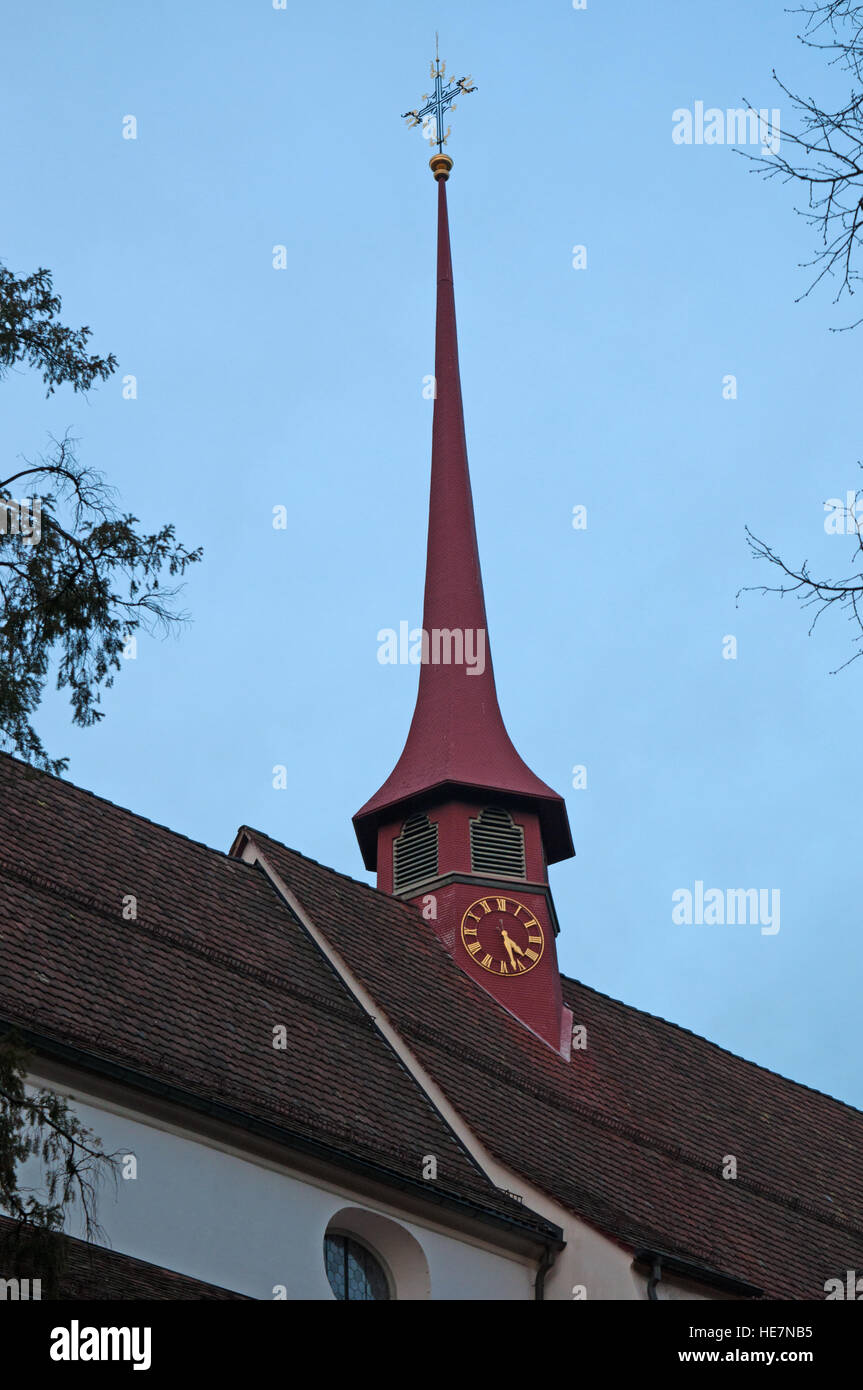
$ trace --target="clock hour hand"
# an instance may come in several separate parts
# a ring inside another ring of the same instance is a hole
[[[515,961],[513,951],[522,957],[524,953],[518,945],[509,935],[505,927],[501,927],[501,934],[503,942],[509,956],[510,963],[513,969],[515,969]]]

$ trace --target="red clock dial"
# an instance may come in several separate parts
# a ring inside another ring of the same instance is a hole
[[[538,964],[544,951],[545,940],[543,928],[530,908],[513,898],[490,895],[474,901],[462,916],[461,937],[465,950],[481,968],[499,977],[512,978],[526,974]]]

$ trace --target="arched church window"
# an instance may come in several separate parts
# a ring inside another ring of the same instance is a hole
[[[347,1301],[386,1301],[392,1298],[389,1281],[382,1264],[367,1247],[348,1235],[328,1233],[324,1241],[325,1264],[328,1281],[337,1299]]]
[[[476,873],[525,879],[526,872],[523,828],[513,822],[511,815],[501,807],[486,807],[477,818],[470,820],[471,859],[471,871]]]
[[[438,826],[424,814],[418,814],[409,818],[405,823],[400,834],[393,843],[393,891],[398,894],[410,887],[435,877],[438,871]]]

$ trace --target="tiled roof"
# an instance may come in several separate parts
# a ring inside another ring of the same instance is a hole
[[[657,1249],[747,1282],[778,1298],[819,1298],[826,1280],[863,1267],[863,1114],[765,1070],[687,1032],[565,979],[564,994],[589,1043],[567,1064],[458,969],[414,909],[246,829],[309,916],[394,1025],[481,1141],[502,1163],[626,1246]],[[397,1182],[416,1184],[421,1155],[438,1154],[441,1195],[528,1226],[539,1221],[486,1181],[259,868],[231,859],[0,754],[0,1017],[167,1084],[328,1145],[347,1159],[375,1163]],[[272,1026],[288,1027],[289,1049],[272,1049]],[[138,921],[123,920],[123,898],[136,896]],[[721,1177],[726,1154],[737,1158],[737,1180]]]
[[[583,1218],[625,1243],[678,1255],[755,1286],[776,1298],[824,1298],[824,1281],[863,1267],[863,1113],[768,1071],[686,1031],[564,978],[564,995],[577,1023],[586,1025],[588,1045],[567,1063],[508,1014],[456,967],[415,909],[315,863],[252,830],[245,830],[475,1132],[497,1157]],[[726,1155],[737,1158],[737,1180],[721,1177]]]
[[[180,1301],[246,1300],[247,1296],[206,1283],[120,1253],[67,1236],[51,1237],[62,1243],[61,1266],[54,1297],[61,1301],[98,1300],[159,1300]],[[16,1236],[16,1222],[0,1216],[0,1278],[39,1278],[39,1272],[26,1257],[21,1258],[21,1248]],[[50,1296],[44,1283],[41,1294],[43,1301]]]
[[[292,913],[285,907],[262,872],[0,754],[0,1018],[43,1038],[71,1045],[94,1061],[115,1065],[272,1126],[298,1142],[325,1145],[328,1155],[407,1186],[418,1201],[460,1203],[467,1212],[549,1235],[551,1228],[495,1188],[482,1174]],[[437,1182],[422,1182],[422,1158],[431,1153],[437,1157]],[[273,1029],[282,1024],[288,1032],[286,1049],[273,1048]],[[130,897],[136,900],[136,921],[122,916]]]

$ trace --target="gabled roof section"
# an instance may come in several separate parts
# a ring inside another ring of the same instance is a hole
[[[414,908],[321,866],[253,831],[246,830],[355,976],[375,1000],[478,1138],[497,1158],[576,1214],[627,1245],[665,1251],[748,1283],[776,1298],[824,1298],[824,1281],[863,1267],[863,1113],[761,1068],[696,1035],[564,978],[564,999],[587,1030],[587,1048],[565,1061],[535,1038],[460,971]],[[726,1154],[737,1158],[737,1180],[721,1177]]]
[[[143,1089],[157,1084],[195,1104],[253,1122],[297,1153],[326,1153],[327,1160],[410,1192],[412,1201],[457,1207],[463,1216],[519,1230],[540,1244],[556,1238],[552,1227],[505,1196],[486,1179],[262,871],[165,829],[0,753],[0,1026],[12,1022],[50,1051],[64,1043],[84,1064]],[[438,1181],[422,1182],[422,1157],[437,1155]],[[273,1048],[273,1028],[286,1028],[287,1048]],[[136,919],[122,915],[132,896]]]

